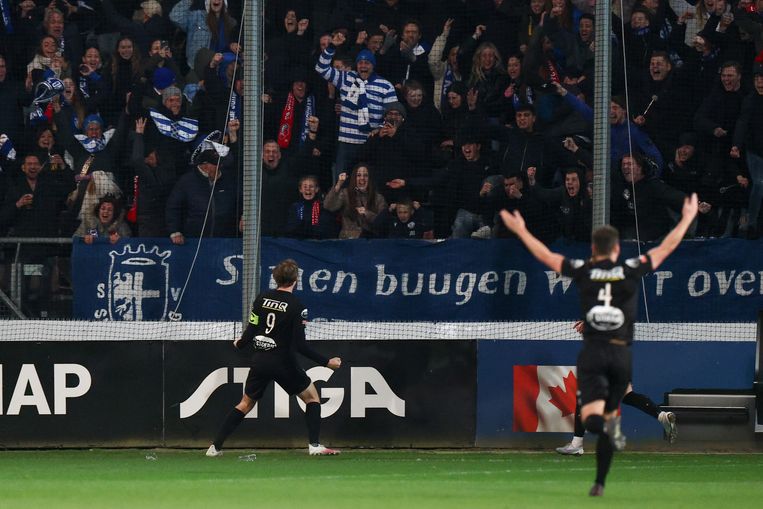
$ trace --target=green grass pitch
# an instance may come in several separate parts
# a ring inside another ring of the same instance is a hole
[[[390,450],[349,450],[337,457],[309,457],[304,450],[259,450],[255,461],[240,459],[253,451],[227,450],[221,458],[206,458],[201,450],[129,450],[0,451],[0,508],[235,508],[461,508],[572,508],[576,507],[649,508],[763,508],[763,454],[660,454],[627,452],[616,455],[603,499],[592,499],[586,495],[594,477],[595,459],[591,452],[582,457],[562,457],[553,453]]]

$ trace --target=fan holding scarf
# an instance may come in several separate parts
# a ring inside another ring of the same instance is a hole
[[[376,59],[372,52],[366,49],[359,52],[356,58],[356,71],[339,71],[330,66],[337,46],[344,44],[345,38],[343,32],[336,32],[332,37],[331,43],[322,52],[314,69],[324,78],[331,83],[340,91],[341,105],[337,150],[333,179],[335,181],[339,174],[348,170],[355,161],[363,144],[366,142],[371,131],[381,126],[385,105],[397,101],[396,93],[393,84],[375,73]]]
[[[309,90],[307,73],[305,69],[297,67],[292,71],[290,88],[288,94],[274,94],[271,102],[265,104],[265,138],[272,138],[276,140],[283,154],[287,156],[297,152],[306,142],[309,130],[308,125],[308,119],[312,116],[316,116],[316,103],[314,94]]]

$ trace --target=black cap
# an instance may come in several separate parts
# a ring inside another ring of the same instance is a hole
[[[213,150],[204,150],[197,155],[195,159],[195,164],[199,165],[207,163],[213,164],[217,164],[220,158],[219,154]]]
[[[693,132],[686,132],[679,135],[679,140],[678,147],[688,145],[696,147],[697,143],[697,135]]]

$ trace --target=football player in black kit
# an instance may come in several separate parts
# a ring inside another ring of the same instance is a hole
[[[631,380],[631,354],[629,346],[632,341],[640,278],[660,266],[680,243],[698,213],[698,195],[693,194],[684,201],[681,219],[659,245],[640,257],[619,261],[620,249],[618,231],[610,226],[599,227],[592,233],[592,257],[588,260],[569,259],[552,251],[528,231],[521,215],[517,212],[500,211],[503,222],[525,245],[534,257],[551,269],[574,280],[579,289],[584,325],[583,334],[584,342],[577,361],[577,369],[581,418],[587,430],[598,435],[596,454],[597,460],[596,480],[588,495],[603,496],[605,481],[615,449],[620,450],[625,447],[625,438],[620,429],[620,419],[616,412]]]
[[[298,264],[293,260],[287,259],[280,262],[271,272],[278,289],[265,292],[257,296],[252,306],[247,326],[240,338],[234,341],[234,346],[239,349],[246,349],[253,345],[252,366],[246,381],[243,398],[229,413],[207,451],[206,456],[214,457],[222,455],[221,449],[224,441],[235,429],[262,396],[268,384],[273,380],[291,395],[297,395],[306,405],[305,414],[309,437],[308,454],[313,455],[334,455],[340,452],[321,445],[319,441],[321,418],[320,398],[314,385],[303,369],[298,364],[296,358],[297,352],[324,366],[334,370],[341,367],[340,357],[327,358],[314,350],[307,344],[305,337],[305,323],[307,319],[307,310],[292,293],[298,278]]]

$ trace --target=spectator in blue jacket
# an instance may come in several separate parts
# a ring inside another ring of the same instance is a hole
[[[630,154],[629,141],[629,131],[633,149],[641,153],[656,163],[661,172],[664,165],[663,157],[651,139],[634,123],[627,119],[625,101],[620,97],[613,97],[610,104],[610,113],[609,118],[611,129],[611,146],[610,150],[611,156],[611,167],[617,167],[624,156]],[[557,92],[570,105],[577,111],[582,114],[589,124],[593,122],[593,109],[559,84],[556,84]]]

